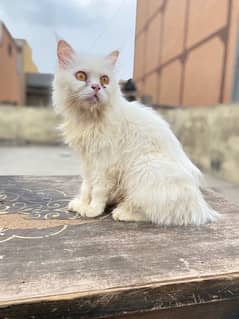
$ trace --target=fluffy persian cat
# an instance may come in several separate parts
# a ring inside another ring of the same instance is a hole
[[[216,220],[217,213],[207,205],[200,190],[200,182],[201,174],[185,154],[179,142],[170,129],[169,125],[161,118],[159,114],[137,102],[128,102],[122,97],[119,86],[114,73],[114,68],[119,54],[117,50],[104,57],[77,54],[65,40],[60,40],[57,47],[58,65],[53,84],[53,100],[56,111],[62,115],[63,119],[62,127],[65,139],[68,144],[79,152],[82,169],[83,181],[79,195],[69,203],[69,210],[86,217],[95,217],[101,215],[108,204],[113,203],[117,204],[112,213],[113,220],[126,221],[148,221],[162,225],[184,225],[193,224],[197,225]]]

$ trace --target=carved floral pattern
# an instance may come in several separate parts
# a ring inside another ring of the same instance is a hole
[[[14,238],[33,239],[45,238],[57,235],[68,229],[67,220],[75,219],[78,217],[67,211],[67,205],[72,195],[66,194],[63,190],[59,189],[59,185],[63,185],[65,190],[65,187],[66,178],[56,178],[56,183],[49,183],[49,178],[40,178],[39,184],[37,181],[37,177],[33,178],[17,177],[1,177],[0,190],[0,243],[8,241]],[[54,227],[46,227],[39,229],[19,228],[19,229],[8,227],[1,227],[1,215],[2,219],[7,214],[17,214],[25,215],[23,216],[28,220],[50,220],[54,219],[66,220],[66,224]],[[75,178],[75,184],[76,184],[77,177]]]

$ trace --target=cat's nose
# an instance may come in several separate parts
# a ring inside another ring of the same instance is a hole
[[[92,84],[91,87],[95,92],[97,92],[101,89],[100,85],[96,83],[97,84]]]

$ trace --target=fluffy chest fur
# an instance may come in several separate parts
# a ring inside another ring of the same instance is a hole
[[[119,147],[120,143],[119,125],[120,121],[118,120],[118,125],[112,125],[116,123],[113,119],[112,116],[103,119],[99,119],[91,121],[85,121],[80,117],[77,121],[70,118],[65,120],[62,127],[66,143],[73,147],[79,154],[80,162],[82,170],[82,176],[85,177],[93,183],[100,178],[105,179],[110,186],[111,192],[115,192],[116,185],[119,185],[120,167],[121,167],[119,155],[121,151]]]

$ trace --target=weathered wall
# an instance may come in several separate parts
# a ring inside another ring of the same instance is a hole
[[[59,122],[53,110],[43,108],[39,108],[21,107],[22,108],[7,106],[0,106],[0,143],[12,143],[21,144],[25,143],[40,144],[56,144],[61,142],[61,137],[59,132],[57,128]]]
[[[170,123],[173,130],[184,146],[185,150],[192,160],[203,170],[225,179],[229,181],[239,183],[239,105],[229,105],[225,106],[195,108],[168,110],[161,110],[160,112],[163,116]]]

